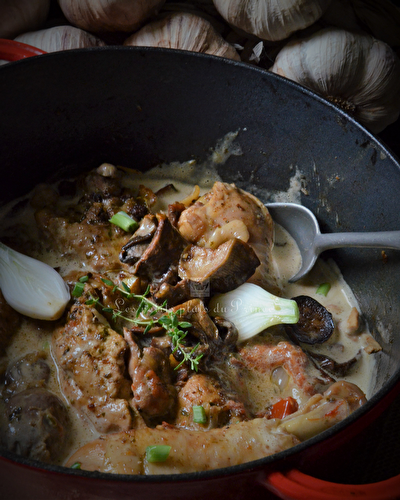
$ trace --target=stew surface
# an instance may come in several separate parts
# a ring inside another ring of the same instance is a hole
[[[262,201],[251,194],[221,180],[209,171],[202,180],[189,178],[197,166],[189,164],[143,174],[105,163],[81,177],[38,186],[30,195],[3,208],[0,240],[14,249],[48,263],[60,273],[71,290],[71,299],[62,317],[56,321],[38,321],[18,314],[0,296],[1,402],[1,447],[36,460],[77,468],[124,474],[150,474],[179,473],[225,467],[250,461],[287,449],[343,420],[367,400],[373,368],[373,353],[380,349],[363,322],[357,302],[334,263],[320,260],[308,277],[294,284],[287,283],[299,265],[299,252],[288,234],[273,222]],[[235,325],[219,314],[211,314],[208,308],[211,297],[234,290],[248,281],[278,296],[297,299],[300,317],[298,325],[275,325],[243,342]],[[135,221],[133,229],[125,230],[109,220],[121,211]],[[328,320],[333,324],[326,339],[321,336]],[[321,295],[319,285],[328,284]],[[324,314],[322,321],[316,314],[317,310]]]

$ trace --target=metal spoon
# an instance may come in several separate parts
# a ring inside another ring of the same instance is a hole
[[[387,248],[400,250],[400,231],[362,232],[332,233],[321,234],[316,217],[312,212],[304,206],[293,203],[271,203],[266,205],[274,221],[283,227],[294,239],[297,244],[301,255],[302,261],[299,271],[289,279],[289,282],[296,282],[307,274],[313,267],[320,253],[328,249],[348,247]]]

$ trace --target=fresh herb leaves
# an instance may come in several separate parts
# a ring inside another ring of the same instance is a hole
[[[128,300],[135,300],[139,301],[134,317],[125,316],[122,310],[108,307],[101,303],[99,298],[93,297],[90,293],[90,298],[85,301],[86,305],[91,305],[99,307],[103,312],[112,314],[113,322],[119,318],[132,323],[138,326],[144,326],[144,334],[148,333],[152,327],[157,325],[162,326],[171,339],[172,345],[172,354],[179,353],[181,360],[175,368],[176,370],[185,363],[189,364],[192,370],[198,371],[199,362],[204,354],[197,354],[200,344],[195,345],[192,349],[186,350],[184,340],[187,335],[187,329],[193,325],[189,322],[180,320],[179,316],[183,314],[184,310],[180,309],[176,311],[166,308],[166,300],[161,306],[156,304],[149,299],[150,287],[141,295],[132,293],[126,283],[122,282],[120,287],[109,279],[101,278],[101,281],[107,286],[111,288],[113,293],[119,291],[124,298]],[[79,285],[88,280],[80,278]]]

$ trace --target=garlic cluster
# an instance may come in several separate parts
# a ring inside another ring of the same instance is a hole
[[[160,7],[164,4],[165,0],[58,0],[59,5],[63,13],[70,23],[77,27],[87,31],[95,33],[118,32],[131,32],[137,29],[145,23],[148,19],[156,14]]]
[[[48,15],[50,6],[50,0],[0,0],[0,38],[12,38],[26,31],[38,29],[45,21]]]
[[[272,72],[290,79],[310,89],[338,105],[351,114],[368,129],[375,133],[379,133],[388,125],[397,120],[400,112],[400,60],[388,45],[368,35],[332,28],[328,28],[319,31],[306,38],[293,39],[279,52],[271,69]]]
[[[147,24],[140,30],[129,37],[125,40],[124,45],[129,46],[142,46],[171,48],[205,53],[237,60],[241,60],[233,46],[226,42],[207,20],[199,16],[190,13],[172,12],[158,20]]]
[[[393,47],[400,47],[400,9],[393,4],[390,0],[331,0],[330,5],[321,18],[321,21],[327,25],[349,30],[362,30]]]
[[[321,17],[331,0],[213,0],[216,7],[220,14],[230,25],[239,29],[244,32],[255,36],[263,40],[273,41],[277,41],[285,39],[295,32],[311,25]]]
[[[19,41],[38,48],[46,52],[55,52],[65,50],[90,47],[105,46],[105,43],[97,37],[78,28],[71,26],[58,26],[42,30],[25,33],[15,38],[16,41]]]

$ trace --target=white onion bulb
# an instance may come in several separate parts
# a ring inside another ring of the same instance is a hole
[[[5,299],[10,306],[22,314],[35,319],[56,320],[62,315],[70,298],[70,293],[67,285],[57,271],[47,264],[15,251],[0,242],[0,287]]]
[[[283,298],[273,295],[257,285],[250,283],[245,283],[236,289],[224,294],[217,295],[212,298],[209,305],[210,315],[223,317],[233,323],[237,329],[239,334],[239,342],[244,341],[272,326],[279,324],[290,324],[297,323],[299,319],[299,312],[297,304],[294,300]]]

